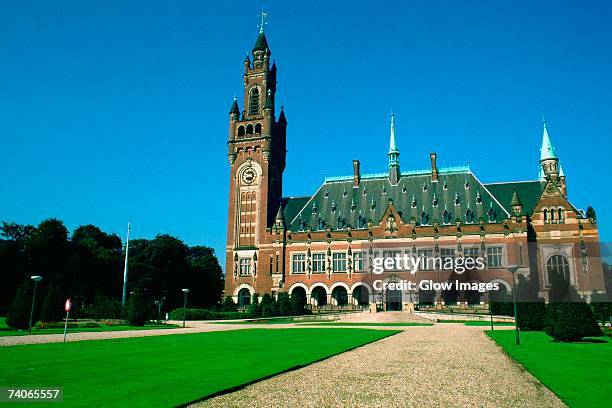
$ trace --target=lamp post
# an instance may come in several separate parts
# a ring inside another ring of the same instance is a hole
[[[516,274],[519,267],[516,265],[511,265],[506,268],[512,273],[512,287],[513,303],[515,323],[515,344],[520,346],[520,333],[518,321],[517,308],[517,303],[516,299],[517,297]]]
[[[184,298],[183,317],[183,328],[185,328],[186,322],[186,308],[187,294],[188,294],[190,290],[187,288],[182,289],[182,291],[184,294]]]
[[[34,311],[35,303],[36,291],[38,282],[42,280],[42,276],[36,275],[34,275],[30,277],[34,282],[33,296],[32,300],[32,304],[30,316],[29,321],[29,331],[31,334],[32,323]]]
[[[493,332],[494,328],[493,322],[492,305],[492,301],[491,296],[492,292],[490,291],[489,290],[488,299],[489,310],[490,320],[491,329]]]

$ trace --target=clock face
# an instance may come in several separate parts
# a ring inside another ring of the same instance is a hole
[[[255,180],[257,175],[256,171],[252,168],[247,168],[242,174],[242,181],[246,184],[252,184]]]

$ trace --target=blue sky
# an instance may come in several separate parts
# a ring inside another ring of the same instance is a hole
[[[151,238],[158,233],[171,233],[191,244],[212,245],[223,261],[226,229],[228,176],[226,149],[228,113],[233,95],[241,95],[244,54],[253,47],[257,34],[257,15],[263,5],[269,11],[268,40],[279,69],[277,103],[285,104],[288,123],[288,162],[284,177],[284,195],[313,194],[325,175],[351,174],[353,158],[361,159],[363,172],[386,171],[389,110],[394,109],[402,169],[427,168],[429,151],[437,152],[440,167],[471,163],[471,168],[484,183],[537,178],[542,115],[546,117],[551,137],[566,173],[570,198],[580,209],[592,205],[598,210],[602,240],[611,241],[609,180],[611,170],[609,139],[612,134],[612,37],[609,27],[612,10],[610,3],[548,2],[455,1],[341,2],[182,2],[21,1],[0,3],[0,147],[0,220],[35,224],[48,217],[62,218],[71,229],[88,222],[124,236],[126,222],[131,220],[133,236]]]

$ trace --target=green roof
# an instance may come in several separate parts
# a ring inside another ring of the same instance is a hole
[[[491,211],[493,222],[501,222],[509,216],[509,212],[505,210],[469,170],[459,171],[440,172],[438,182],[432,182],[430,171],[415,174],[403,175],[396,186],[391,185],[386,174],[375,177],[362,178],[360,185],[354,189],[352,177],[327,178],[314,196],[310,198],[293,218],[285,211],[286,220],[291,231],[298,231],[307,229],[318,230],[330,227],[334,230],[348,228],[363,228],[368,221],[379,223],[391,199],[403,222],[408,223],[414,218],[417,224],[433,225],[434,221],[444,225],[445,221],[452,224],[458,219],[465,223],[473,222],[477,223],[480,219],[489,220],[489,211]]]
[[[485,184],[485,187],[505,206],[506,210],[510,212],[512,211],[511,206],[514,191],[516,190],[519,196],[523,206],[523,212],[531,215],[546,186],[547,181],[535,181],[513,182]]]
[[[298,213],[304,206],[308,201],[311,197],[286,197],[282,199],[281,203],[283,207],[283,211],[286,222],[290,222]]]

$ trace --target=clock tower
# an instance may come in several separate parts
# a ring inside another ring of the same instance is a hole
[[[262,22],[252,55],[247,54],[244,62],[243,91],[243,107],[242,111],[235,96],[229,115],[228,156],[230,168],[230,178],[227,239],[226,250],[226,295],[237,298],[240,287],[260,293],[268,292],[272,286],[272,265],[276,256],[271,246],[274,236],[272,230],[282,197],[282,177],[285,166],[286,146],[286,120],[282,107],[277,119],[275,110],[276,78],[276,64],[270,61],[271,54],[264,31]]]

